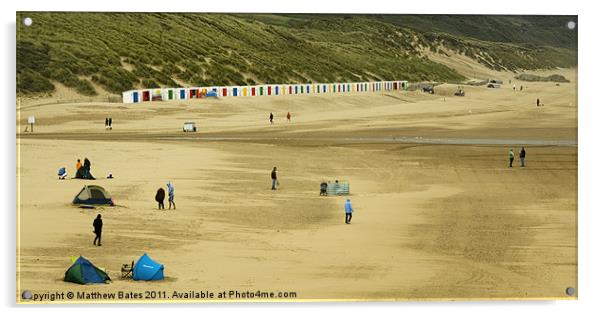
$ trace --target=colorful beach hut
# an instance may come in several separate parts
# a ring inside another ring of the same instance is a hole
[[[408,90],[408,81],[402,80],[396,80],[394,81],[366,82],[340,83],[333,83],[275,84],[243,86],[201,87],[177,88],[145,89],[126,91],[122,92],[122,99],[123,103],[133,103],[148,102],[164,100],[183,100],[193,98],[200,98],[206,96],[209,92],[214,91],[219,97],[232,96],[252,96],[298,94],[311,94],[351,92],[366,92],[404,90]]]

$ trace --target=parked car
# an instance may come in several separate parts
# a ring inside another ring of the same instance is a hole
[[[430,93],[430,94],[434,94],[434,87],[432,86],[426,86],[428,87],[424,87],[422,88],[423,92]]]
[[[465,91],[463,89],[459,89],[453,94],[456,96],[463,96],[461,97],[465,96]]]
[[[183,126],[183,132],[196,132],[197,130],[195,122],[185,122]]]

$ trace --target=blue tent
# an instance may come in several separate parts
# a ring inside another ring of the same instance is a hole
[[[133,280],[142,280],[146,281],[153,280],[163,280],[164,278],[163,272],[165,267],[161,264],[153,260],[145,253],[139,259],[135,264],[133,270],[133,274],[132,276]]]
[[[213,97],[217,98],[218,96],[217,91],[209,91],[206,93],[206,97]]]
[[[109,276],[106,273],[95,266],[89,261],[83,257],[81,255],[71,266],[65,273],[64,281],[69,282],[81,284],[96,283],[105,283],[110,280]]]

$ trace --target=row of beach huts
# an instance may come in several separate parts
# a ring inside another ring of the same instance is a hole
[[[220,86],[204,87],[170,88],[142,89],[126,91],[122,93],[123,99],[123,103],[136,103],[169,100],[184,100],[202,98],[207,96],[220,97],[243,97],[266,96],[294,95],[309,94],[341,93],[356,92],[374,92],[398,90],[406,90],[409,82],[402,80],[397,81],[360,82],[348,83],[322,83],[300,84],[270,84],[243,86]]]

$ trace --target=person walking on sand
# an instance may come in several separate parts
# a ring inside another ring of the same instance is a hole
[[[108,119],[108,124],[109,130],[112,130],[112,119],[110,116]]]
[[[270,112],[269,118],[270,124],[274,124],[273,123],[274,116],[272,112]]]
[[[288,112],[286,118],[287,116],[287,121],[290,122],[291,122],[291,116],[292,116],[290,111]]]
[[[276,185],[278,184],[277,175],[277,168],[275,167],[273,167],[271,174],[272,185],[271,190],[276,190]]]
[[[345,222],[346,224],[350,224],[351,218],[352,218],[353,208],[349,197],[347,197],[344,205],[345,215]]]
[[[538,97],[536,102],[537,106],[538,108],[540,105],[540,100]]]
[[[107,116],[105,119],[105,130],[108,130],[109,126],[109,120]]]
[[[509,151],[509,167],[511,168],[513,167],[514,155],[512,147]]]
[[[167,183],[168,192],[168,196],[169,208],[170,210],[173,203],[173,207],[174,211],[176,209],[176,205],[174,199],[174,187],[172,183],[170,182]]]
[[[81,160],[79,159],[77,159],[76,168],[76,172],[82,167]]]
[[[101,214],[98,214],[96,218],[93,222],[94,231],[95,235],[95,238],[93,242],[94,245],[101,246],[101,237],[103,225],[103,222],[101,218]],[[98,245],[97,243],[98,240]]]
[[[521,167],[525,167],[525,164],[526,152],[523,146],[519,154],[520,162]]]
[[[165,190],[163,188],[159,188],[156,194],[155,199],[158,203],[158,208],[159,210],[164,209]]]

